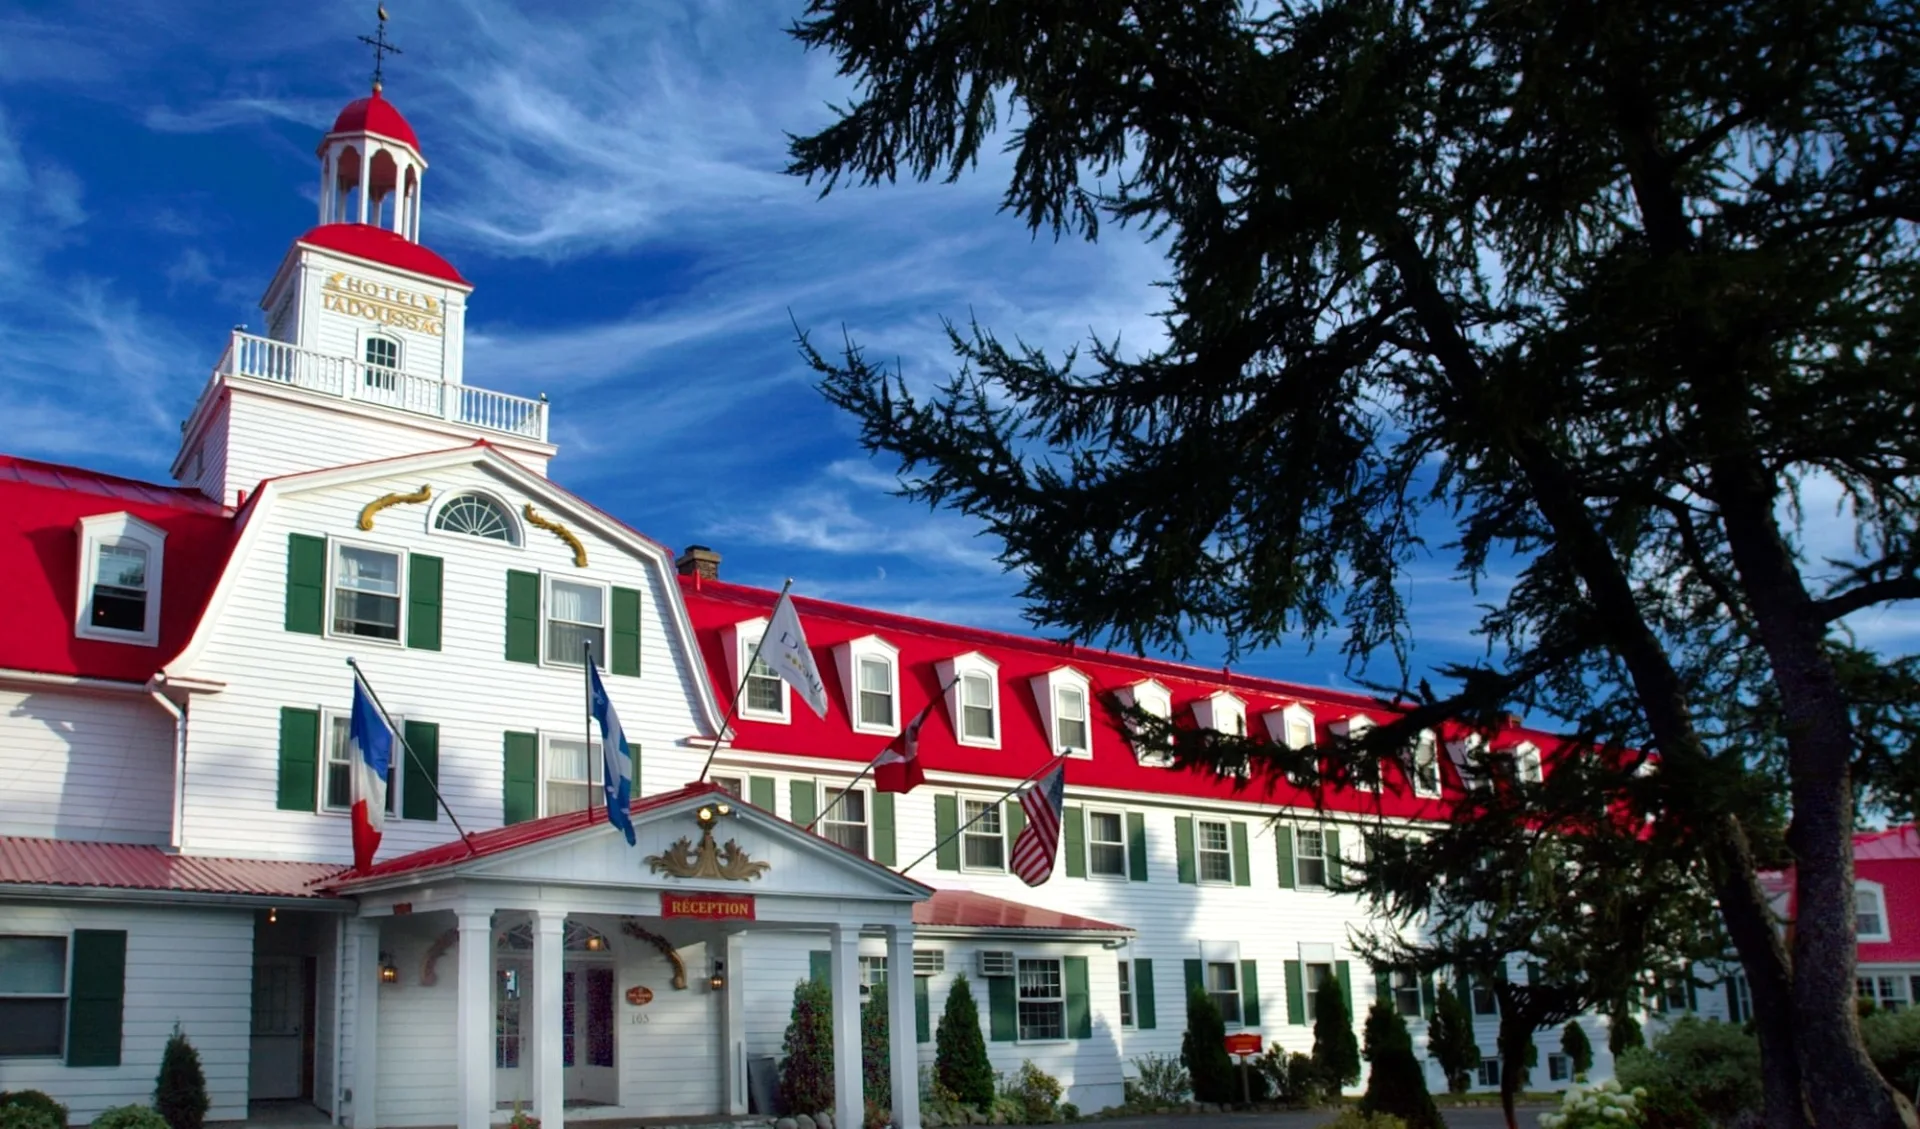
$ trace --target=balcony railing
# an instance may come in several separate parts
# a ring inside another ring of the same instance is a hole
[[[424,416],[543,441],[547,438],[547,403],[366,363],[350,357],[313,352],[290,344],[236,331],[215,370],[215,375],[240,376],[304,389],[357,402],[377,404]]]

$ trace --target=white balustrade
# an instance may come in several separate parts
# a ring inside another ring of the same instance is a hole
[[[281,384],[543,441],[546,437],[546,402],[364,363],[354,358],[315,352],[236,330],[214,373]]]

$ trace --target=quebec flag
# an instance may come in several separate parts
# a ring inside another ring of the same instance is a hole
[[[597,720],[603,736],[603,776],[607,816],[610,823],[624,832],[628,845],[635,845],[636,837],[630,815],[633,758],[621,725],[602,681],[596,664],[589,661],[590,714]]]
[[[351,764],[351,821],[355,868],[361,871],[370,867],[383,834],[387,792],[395,735],[364,685],[356,674],[349,732],[349,756]]]

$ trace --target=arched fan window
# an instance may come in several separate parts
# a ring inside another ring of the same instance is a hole
[[[511,516],[499,503],[488,497],[477,494],[461,494],[448,501],[439,511],[435,519],[435,528],[440,531],[462,534],[514,544],[519,544],[517,528]]]
[[[611,951],[611,945],[606,935],[586,925],[569,920],[565,924],[563,947],[566,952],[605,953]],[[534,946],[533,927],[531,922],[522,922],[500,933],[496,940],[496,947],[502,951],[520,952],[531,951]]]

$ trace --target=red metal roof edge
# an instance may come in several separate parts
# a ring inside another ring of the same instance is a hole
[[[21,836],[0,836],[0,886],[48,886],[312,899],[323,899],[319,884],[342,868],[338,864],[272,859],[253,859],[173,854],[155,845],[66,840]]]
[[[1106,932],[1132,934],[1133,928],[971,891],[935,889],[929,899],[914,906],[914,925],[925,928],[996,929],[1061,932]],[[971,916],[975,920],[932,920],[943,917],[964,918]]]
[[[0,452],[0,469],[15,470],[12,480],[23,486],[49,490],[92,493],[117,500],[170,507],[202,516],[231,517],[235,511],[190,487],[166,485],[71,465]],[[38,472],[57,480],[53,482],[36,481],[20,471]],[[139,492],[137,496],[130,495],[129,491]]]

